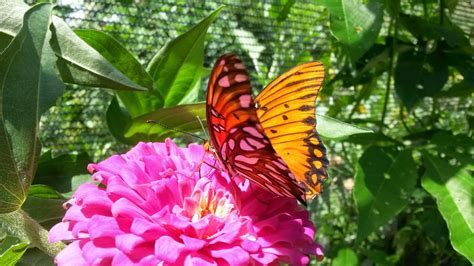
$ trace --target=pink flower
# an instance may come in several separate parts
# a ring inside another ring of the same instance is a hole
[[[90,165],[89,169],[98,185],[90,183],[82,184],[66,204],[67,210],[62,222],[54,226],[49,233],[49,240],[53,242],[61,240],[70,241],[69,245],[55,257],[55,262],[60,265],[255,265],[286,263],[293,265],[304,265],[309,263],[311,254],[322,260],[323,254],[320,245],[314,242],[315,229],[309,218],[308,212],[299,206],[294,199],[276,197],[248,181],[230,180],[226,174],[218,170],[217,163],[212,156],[205,154],[203,146],[191,145],[187,148],[179,148],[169,139],[164,143],[140,143],[126,154],[113,156],[100,163]]]

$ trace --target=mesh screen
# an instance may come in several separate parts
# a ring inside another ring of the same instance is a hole
[[[330,58],[330,36],[326,11],[314,1],[298,1],[289,9],[289,13],[284,12],[286,7],[274,1],[142,1],[136,5],[133,0],[112,1],[59,0],[55,11],[71,28],[97,29],[111,34],[137,57],[144,67],[166,42],[186,31],[221,5],[227,6],[212,25],[207,36],[205,56],[205,66],[210,68],[216,58],[225,53],[234,51],[241,55],[249,71],[255,88],[259,89],[277,75],[301,62],[321,59],[332,66],[327,70],[331,76],[335,72],[333,63],[337,62],[339,58]],[[71,152],[87,152],[97,160],[115,152],[124,151],[127,147],[116,142],[109,133],[105,121],[105,113],[113,92],[102,89],[68,86],[66,92],[42,120],[42,145],[56,153]],[[352,118],[380,120],[380,117],[368,117],[381,114],[386,77],[382,76],[378,83],[374,84],[371,96],[359,106],[354,107],[352,102],[340,110],[336,117],[347,118],[352,109],[358,110]],[[440,122],[442,127],[453,128],[453,122],[460,132],[467,126],[466,117],[459,112],[472,111],[472,99],[439,100],[440,106],[459,117],[450,117]],[[335,88],[331,97],[323,97],[320,101],[317,112],[324,114],[332,103],[348,95],[354,95],[354,88]],[[460,6],[453,12],[453,20],[461,20],[464,31],[472,30],[472,6],[466,9],[467,1],[460,1]],[[399,106],[392,89],[386,121],[392,129],[401,130]],[[206,81],[203,77],[200,99],[204,99]],[[421,106],[429,112],[431,101],[427,99]],[[386,21],[381,31],[386,31],[388,22]]]

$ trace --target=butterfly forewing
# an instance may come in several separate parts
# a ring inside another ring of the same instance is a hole
[[[207,99],[207,119],[211,142],[215,149],[219,160],[223,166],[231,175],[238,174],[253,181],[269,191],[281,196],[294,197],[304,204],[306,199],[304,187],[298,185],[293,175],[287,165],[274,150],[262,127],[258,121],[255,104],[251,94],[251,87],[249,79],[242,62],[233,53],[219,58],[214,67],[210,78]]]
[[[256,101],[258,107],[257,112],[259,122],[275,151],[286,163],[298,182],[304,184],[307,197],[311,198],[320,194],[322,190],[322,183],[327,177],[327,171],[328,161],[326,157],[326,151],[318,136],[316,129],[315,102],[324,78],[324,66],[317,61],[300,65],[290,70],[274,80],[257,96]]]

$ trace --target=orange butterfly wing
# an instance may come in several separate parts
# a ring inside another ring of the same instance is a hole
[[[274,80],[257,96],[256,101],[258,106],[257,115],[265,134],[269,139],[274,149],[286,163],[298,182],[302,183],[306,189],[307,198],[312,198],[322,193],[322,183],[327,177],[327,171],[328,161],[326,157],[326,149],[319,138],[316,130],[315,103],[324,78],[324,66],[318,62],[310,62],[295,67]]]
[[[228,171],[231,176],[238,174],[258,184],[267,190],[281,196],[294,197],[304,204],[306,204],[305,190],[297,182],[287,165],[274,150],[258,121],[254,100],[251,95],[251,86],[248,76],[242,63],[236,55],[230,54],[219,58],[214,67],[209,81],[206,108],[207,123],[212,145],[222,166]]]

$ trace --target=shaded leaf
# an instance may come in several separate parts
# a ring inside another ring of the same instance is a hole
[[[86,153],[76,154],[66,154],[58,156],[54,158],[52,157],[51,152],[45,152],[40,158],[34,181],[35,184],[43,184],[48,185],[55,189],[55,190],[63,193],[71,191],[71,178],[74,176],[87,173],[87,165],[93,161]]]
[[[57,265],[54,262],[53,258],[49,256],[37,248],[31,248],[26,251],[21,259],[17,264],[16,266],[53,266]]]
[[[25,13],[24,22],[20,31],[0,57],[0,92],[1,96],[0,125],[0,184],[0,212],[10,212],[18,209],[26,198],[26,192],[33,178],[40,150],[40,143],[38,137],[38,124],[41,114],[53,103],[64,88],[62,83],[56,75],[52,66],[42,67],[42,63],[47,63],[52,61],[50,49],[48,42],[49,27],[51,23],[51,16],[52,4],[38,4],[30,9]]]
[[[448,67],[444,62],[443,56],[439,51],[432,54],[425,54],[414,51],[403,53],[398,59],[395,71],[395,89],[398,95],[406,107],[411,110],[417,101],[424,97],[430,97],[435,95],[441,90],[448,79]]]
[[[120,106],[119,100],[115,97],[114,97],[108,107],[106,113],[106,119],[109,131],[113,135],[115,139],[125,144],[133,144],[133,142],[124,137],[125,132],[127,131],[130,126],[131,122],[131,118],[129,113],[124,107]]]
[[[87,182],[92,183],[97,183],[98,185],[98,182],[94,181],[91,176],[90,174],[85,174],[81,175],[77,175],[71,178],[71,191],[66,193],[62,193],[63,197],[70,198],[72,197],[73,193],[77,190],[79,186]]]
[[[325,138],[331,139],[338,140],[344,139],[352,135],[361,134],[373,133],[373,131],[369,129],[360,127],[346,123],[330,117],[322,115],[317,115],[317,130],[320,135]]]
[[[11,247],[2,254],[0,256],[0,265],[5,266],[12,266],[16,265],[17,261],[19,261],[27,249],[29,245],[28,243],[24,242],[23,242],[11,246]]]
[[[322,2],[328,9],[330,17],[330,29],[332,34],[345,46],[347,53],[353,63],[358,60],[372,45],[376,39],[380,30],[382,24],[383,6],[380,1],[372,0],[365,4],[363,4],[356,0],[326,0]]]
[[[13,39],[13,37],[4,33],[0,32],[0,53],[1,55],[3,51],[9,44]]]
[[[154,86],[164,98],[164,106],[167,107],[173,106],[180,102],[189,92],[200,78],[200,70],[202,67],[204,59],[204,44],[206,33],[210,25],[219,14],[224,7],[220,7],[203,20],[198,24],[185,33],[179,36],[165,45],[151,61],[147,69],[154,81]],[[160,106],[154,106],[153,109],[147,109],[142,114],[150,112]]]
[[[399,20],[402,25],[413,35],[418,38],[425,38],[438,40],[445,39],[448,44],[452,47],[463,46],[469,46],[469,40],[461,29],[455,25],[450,23],[446,25],[439,25],[439,19],[433,20],[427,20],[420,17],[415,16],[411,15],[401,14]]]
[[[455,250],[464,256],[472,263],[474,263],[474,228],[473,196],[474,186],[474,180],[468,171],[462,168],[450,165],[447,161],[431,155],[425,152],[423,156],[425,163],[426,171],[422,178],[421,183],[422,187],[430,193],[436,200],[440,212],[447,224],[449,229],[451,242]]]
[[[48,186],[44,185],[32,185],[28,193],[28,197],[22,207],[23,210],[28,213],[29,216],[39,223],[48,228],[57,223],[61,221],[65,213],[63,205],[67,200],[59,193],[52,188]]]
[[[405,150],[400,152],[395,149],[372,146],[366,150],[360,158],[357,165],[353,195],[358,211],[358,224],[357,241],[361,241],[400,212],[407,204],[416,183],[417,173],[416,165],[411,155],[411,150]]]

